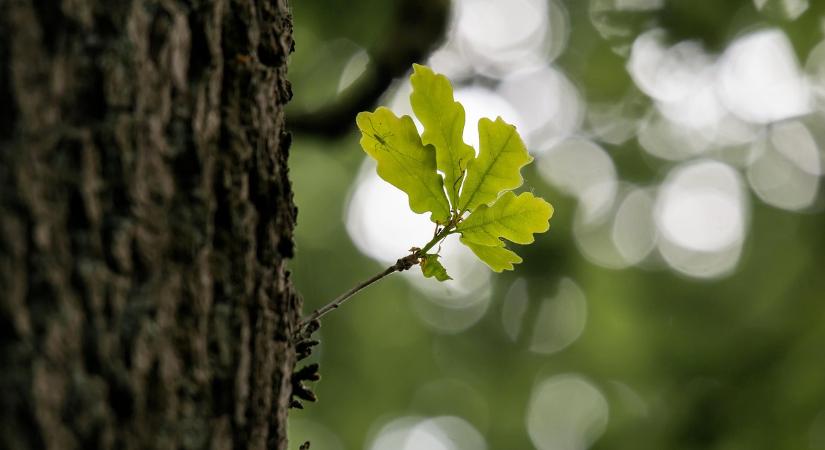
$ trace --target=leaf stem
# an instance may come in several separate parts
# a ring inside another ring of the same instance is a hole
[[[427,243],[424,247],[417,251],[419,257],[424,254],[446,237],[451,234],[452,230],[455,226],[454,221],[452,221],[442,229],[440,233],[436,234],[431,241]]]
[[[308,324],[319,319],[323,316],[331,311],[336,309],[347,300],[363,289],[391,274],[395,272],[400,272],[406,270],[419,263],[420,258],[425,254],[433,247],[449,235],[452,234],[456,221],[454,217],[440,232],[434,235],[433,239],[422,248],[414,251],[409,255],[398,259],[394,265],[390,266],[381,272],[362,282],[336,298],[324,306],[314,311],[309,315],[301,320],[298,324],[297,330],[300,331]]]

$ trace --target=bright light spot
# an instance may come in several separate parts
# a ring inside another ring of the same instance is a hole
[[[427,214],[415,214],[409,208],[407,195],[378,177],[373,160],[367,158],[351,193],[346,212],[346,228],[356,247],[364,254],[386,265],[392,264],[400,257],[408,254],[410,247],[423,245],[431,239],[434,227]],[[422,277],[418,269],[409,271],[405,278],[420,290],[425,290],[429,299],[445,302],[447,307],[461,308],[479,305],[479,294],[489,283],[489,272],[478,259],[454,239],[448,239],[441,248],[442,262],[454,279],[442,283]]]
[[[700,251],[710,251],[718,249],[732,242],[740,236],[742,224],[737,209],[736,199],[729,196],[721,195],[712,189],[703,191],[681,192],[675,193],[671,191],[666,194],[668,198],[664,201],[664,205],[660,215],[662,228],[670,240],[687,248]]]
[[[465,418],[481,430],[485,430],[489,424],[490,418],[490,410],[487,397],[471,386],[466,380],[458,378],[443,378],[428,382],[417,390],[410,405],[410,409],[423,414],[435,416],[446,415],[456,416]]]
[[[478,71],[493,76],[497,76],[535,66],[541,64],[547,51],[548,41],[555,33],[549,33],[548,7],[547,2],[542,0],[512,0],[505,2],[494,0],[461,0],[456,3],[457,16],[456,37]]]
[[[716,132],[714,136],[714,143],[717,147],[741,147],[752,142],[758,138],[759,134],[762,130],[762,126],[746,122],[731,114],[725,114],[716,125]]]
[[[781,18],[788,20],[795,20],[805,12],[809,6],[808,0],[754,0],[754,5],[759,12],[766,12],[778,15]]]
[[[378,177],[372,159],[366,159],[350,198],[346,214],[346,226],[350,236],[360,251],[370,257],[384,264],[394,263],[398,258],[407,254],[411,246],[427,242],[432,238],[433,226],[426,214],[415,214],[409,208],[408,198],[406,194]]]
[[[478,132],[478,121],[482,118],[494,119],[499,116],[508,123],[516,126],[519,131],[525,129],[520,113],[506,100],[500,95],[494,91],[480,86],[470,86],[457,89],[454,96],[456,100],[462,104],[465,110],[465,126],[463,136],[464,141],[478,150],[479,137]]]
[[[662,256],[671,268],[686,275],[697,278],[717,278],[730,274],[735,268],[741,255],[741,244],[737,243],[715,252],[698,252],[686,249],[662,238],[658,244],[658,249]]]
[[[519,130],[532,152],[538,152],[545,150],[576,131],[581,124],[584,114],[584,106],[577,89],[559,70],[548,67],[533,71],[506,77],[499,87],[498,92],[514,106],[523,119],[524,129]]]
[[[445,262],[448,271],[455,279],[442,282],[422,277],[419,269],[408,271],[407,279],[424,295],[411,295],[411,305],[425,324],[439,332],[453,334],[464,331],[479,321],[485,314],[490,304],[489,269],[478,262],[474,255],[469,255],[476,259],[468,261],[468,265],[473,269],[468,274],[464,266]],[[465,293],[459,292],[469,286],[476,287],[474,291]],[[456,247],[465,247],[456,242]],[[446,282],[456,286],[444,285]]]
[[[540,450],[584,450],[594,443],[603,433],[608,422],[608,403],[598,389],[579,375],[558,375],[542,381],[533,391],[527,413],[526,422],[529,435],[534,445]]]
[[[766,203],[776,207],[788,210],[802,210],[813,204],[816,199],[819,188],[819,174],[821,170],[818,149],[814,140],[805,126],[795,121],[773,127],[770,132],[769,139],[756,143],[759,156],[748,168],[747,173],[748,180],[755,193]]]
[[[549,20],[549,27],[544,43],[545,47],[545,53],[542,59],[545,64],[553,61],[563,53],[567,46],[569,38],[570,27],[569,20],[569,16],[566,9],[563,4],[556,0],[547,0],[546,3],[548,8]]]
[[[576,244],[583,256],[595,264],[612,269],[620,269],[642,262],[650,252],[657,239],[657,233],[653,220],[650,194],[638,188],[622,184],[618,190],[617,199],[597,220],[586,222],[580,213],[576,215],[573,225],[573,232]]]
[[[771,129],[771,142],[778,152],[794,164],[800,169],[809,174],[818,176],[822,174],[822,170],[820,158],[820,152],[816,142],[807,127],[803,124],[796,121],[775,124]]]
[[[614,200],[617,189],[617,177],[613,162],[609,155],[600,147],[591,141],[575,138],[566,141],[552,148],[540,156],[538,163],[538,169],[543,178],[561,190],[577,198],[582,209],[582,216],[587,223],[596,220],[609,210]]]
[[[601,142],[617,145],[622,144],[636,136],[639,125],[648,110],[646,98],[641,94],[630,94],[618,102],[602,103],[588,103],[587,108],[587,123],[588,131],[594,135]]]
[[[385,425],[380,429],[370,445],[370,450],[409,450],[406,446],[407,440],[412,430],[421,419],[420,417],[412,417],[408,416],[399,418],[392,421]],[[443,449],[443,447],[434,447],[437,449]]]
[[[374,450],[484,450],[487,446],[484,437],[471,425],[463,419],[452,416],[443,416],[424,420],[414,417],[403,417],[395,420],[386,425],[380,430],[369,448]]]
[[[430,299],[438,305],[447,308],[455,308],[460,309],[487,302],[484,293],[489,289],[490,270],[465,245],[461,244],[456,236],[451,236],[444,240],[440,247],[440,261],[453,279],[442,282],[421,277],[420,271],[407,271],[402,274]],[[435,251],[439,250],[436,246]],[[429,238],[422,243],[427,242]]]
[[[666,160],[676,161],[694,157],[708,150],[711,143],[709,139],[693,130],[681,126],[658,114],[652,114],[642,124],[639,130],[638,139],[641,146],[650,154]]]
[[[665,47],[666,34],[663,30],[657,29],[641,34],[634,42],[628,64],[628,68],[635,82],[643,91],[656,100],[659,110],[672,121],[688,128],[714,128],[726,112],[718,99],[714,84],[716,73],[715,61],[703,49],[697,42],[689,41],[680,42],[670,48]]]
[[[647,190],[633,189],[625,197],[619,206],[614,219],[612,230],[612,239],[617,250],[626,263],[633,265],[638,263],[645,259],[655,246],[656,238],[656,229],[653,217],[654,198]]]
[[[465,245],[461,244],[456,236],[449,236],[440,247],[440,261],[453,279],[442,282],[429,278],[424,278],[418,268],[402,273],[403,277],[424,295],[414,297],[411,304],[425,323],[439,331],[447,333],[456,333],[467,329],[483,317],[490,303],[490,270]]]
[[[613,42],[613,50],[623,56],[627,56],[630,50],[629,41],[641,32],[639,26],[646,26],[650,21],[644,18],[664,6],[664,0],[590,0],[590,7],[589,14],[591,22],[596,30],[604,39]]]
[[[659,227],[667,239],[687,249],[699,251],[715,251],[741,240],[744,232],[744,220],[743,195],[737,173],[727,165],[711,161],[704,161],[677,168],[669,175],[662,188],[657,203],[657,220]]]
[[[726,112],[717,96],[710,73],[706,72],[704,76],[698,78],[702,81],[693,89],[693,93],[672,102],[659,102],[657,106],[664,116],[675,122],[692,129],[701,130],[709,134],[715,131]]]
[[[542,303],[534,324],[532,340],[529,349],[535,353],[550,354],[562,350],[578,339],[584,329],[587,315],[587,305],[585,296],[577,284],[568,278],[560,280],[558,291],[555,297],[546,299]]]
[[[716,161],[703,160],[675,167],[669,174],[660,189],[655,208],[656,223],[662,238],[659,242],[659,249],[665,259],[672,267],[691,276],[704,277],[716,276],[732,269],[738,260],[745,233],[746,219],[746,200],[738,172],[727,165]]]
[[[430,67],[437,73],[443,74],[451,80],[470,77],[473,73],[473,69],[470,62],[460,48],[454,38],[448,38],[448,40],[440,47],[430,54],[427,64]]]
[[[822,41],[810,52],[807,60],[805,69],[811,83],[812,90],[821,109],[825,109],[825,41]]]
[[[582,220],[579,214],[575,217],[573,227],[573,233],[576,245],[583,256],[592,263],[605,267],[613,269],[621,269],[625,268],[629,265],[619,252],[612,237],[612,218],[609,211],[597,221],[586,222]]]
[[[628,65],[628,70],[639,88],[653,98],[665,102],[674,102],[695,95],[695,90],[707,81],[706,75],[712,65],[712,61],[699,44],[691,41],[682,41],[669,48],[664,47],[666,35],[665,31],[658,29],[641,34],[634,42]]]
[[[664,0],[615,0],[616,9],[628,11],[639,11],[659,9],[664,6]]]
[[[524,0],[509,1],[505,3],[491,0],[461,0],[457,6],[460,10],[459,21],[457,25],[459,32],[479,48],[494,51],[504,51],[519,46],[534,37],[536,33],[543,33],[546,22],[546,5],[544,1]]]
[[[520,335],[525,314],[529,305],[529,299],[526,280],[519,278],[509,288],[504,298],[502,308],[502,324],[505,332],[511,340],[515,342]]]
[[[344,67],[341,74],[337,90],[339,94],[346,89],[361,76],[366,69],[370,59],[369,56],[365,50],[361,49],[352,56]]]
[[[718,86],[723,102],[732,113],[745,120],[758,123],[769,123],[808,113],[811,109],[809,88],[805,79],[800,72],[792,47],[786,35],[781,30],[769,29],[752,33],[739,38],[728,47],[720,61]]]
[[[478,132],[478,121],[482,118],[494,120],[499,116],[508,123],[516,126],[518,131],[522,133],[528,128],[523,122],[521,114],[501,95],[495,91],[481,86],[475,86],[459,87],[454,84],[454,99],[461,103],[465,111],[465,124],[463,134],[464,141],[478,150],[479,137]],[[407,115],[411,116],[420,133],[424,130],[420,122],[415,116],[410,105],[411,85],[406,79],[397,85],[390,96],[387,106],[398,116]]]

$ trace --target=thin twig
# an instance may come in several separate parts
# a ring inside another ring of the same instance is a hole
[[[361,283],[336,298],[326,305],[321,308],[316,310],[311,314],[299,322],[298,327],[299,330],[312,321],[318,319],[329,312],[337,308],[351,297],[363,289],[396,271],[401,271],[406,270],[418,263],[419,256],[417,252],[398,260],[395,264]]]
[[[432,240],[420,249],[414,248],[412,253],[397,260],[395,264],[361,283],[336,298],[326,305],[316,310],[308,316],[304,318],[298,323],[297,329],[299,333],[306,326],[331,311],[337,308],[347,300],[363,289],[389,275],[395,272],[400,272],[406,270],[419,263],[421,257],[435,245],[452,233],[457,219],[453,218],[445,227],[436,233]]]

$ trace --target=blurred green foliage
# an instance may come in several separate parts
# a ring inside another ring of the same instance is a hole
[[[591,447],[598,449],[789,449],[825,449],[825,218],[821,183],[816,204],[804,212],[790,212],[767,205],[749,191],[750,220],[741,257],[733,274],[712,280],[687,278],[659,263],[618,270],[603,268],[582,256],[572,234],[576,201],[543,181],[533,166],[523,173],[532,190],[551,201],[556,209],[549,234],[539,236],[534,245],[518,249],[525,262],[513,272],[491,276],[491,304],[478,323],[457,334],[438,332],[419,319],[418,304],[428,301],[400,276],[389,277],[323,320],[321,345],[312,359],[320,362],[323,378],[315,389],[320,401],[290,415],[292,447],[307,439],[319,450],[368,448],[382,424],[401,416],[458,416],[484,435],[489,449],[535,449],[524,423],[536,383],[558,374],[576,374],[598,388],[609,406],[607,427]],[[555,64],[577,83],[587,102],[609,102],[635,96],[646,105],[626,70],[627,56],[614,50],[630,42],[652,21],[665,28],[672,40],[697,39],[710,51],[721,51],[741,32],[768,24],[785,30],[801,62],[823,37],[824,2],[811,0],[808,10],[794,21],[754,8],[752,1],[665,1],[665,7],[654,12],[617,15],[609,20],[626,24],[633,33],[618,40],[605,39],[594,29],[589,1],[566,1],[570,32],[568,47]],[[309,312],[384,267],[360,253],[349,238],[344,223],[348,196],[365,157],[359,148],[353,119],[352,133],[331,141],[311,134],[296,135],[290,163],[299,215],[297,232],[298,254],[290,266]],[[304,0],[294,3],[297,47],[291,70],[297,102],[333,102],[342,68],[359,47],[372,48],[391,24],[393,2],[369,0],[335,1]],[[536,325],[542,298],[553,295],[564,278],[574,279],[587,300],[587,319],[582,335],[567,348],[549,355],[529,351],[529,332]],[[669,164],[647,156],[634,138],[620,145],[606,145],[621,180],[644,184],[660,182]],[[502,313],[509,291],[517,279],[526,280],[528,300],[518,339],[512,340],[502,327]]]

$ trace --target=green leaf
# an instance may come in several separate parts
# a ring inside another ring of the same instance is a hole
[[[422,143],[411,117],[405,116],[398,118],[386,107],[379,107],[374,113],[364,112],[358,114],[356,122],[362,133],[360,143],[365,152],[377,161],[378,176],[408,194],[410,208],[417,213],[431,212],[431,221],[443,223],[450,219],[450,207],[444,192],[443,180],[436,170],[436,157],[432,147],[426,146]]]
[[[501,272],[504,270],[513,270],[513,265],[522,262],[522,258],[513,252],[504,247],[500,240],[500,246],[487,246],[478,244],[468,241],[462,237],[460,241],[472,250],[475,255],[491,268],[494,272]]]
[[[553,213],[553,207],[546,201],[528,192],[523,193],[517,196],[512,192],[506,192],[494,203],[490,206],[483,204],[455,227],[462,235],[464,241],[486,246],[502,246],[501,238],[520,244],[528,244],[534,241],[533,234],[547,231],[549,227],[549,220]]]
[[[522,167],[532,161],[532,157],[527,153],[525,145],[513,125],[508,124],[499,117],[494,122],[489,119],[484,118],[479,121],[479,153],[478,158],[470,162],[458,205],[460,211],[468,210],[473,211],[479,206],[486,204],[496,199],[502,191],[515,189],[523,183],[520,171]]]
[[[421,259],[421,269],[424,276],[428,278],[434,277],[439,281],[444,281],[452,279],[447,273],[446,270],[438,260],[439,255],[435,254],[424,254]]]
[[[444,75],[436,74],[428,67],[413,64],[414,73],[411,77],[412,91],[410,98],[413,111],[424,126],[422,141],[435,147],[437,167],[444,175],[444,182],[452,205],[458,205],[459,192],[466,167],[475,157],[475,150],[463,141],[463,133],[465,122],[465,112],[463,106],[454,100],[453,90],[449,81]]]

